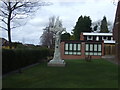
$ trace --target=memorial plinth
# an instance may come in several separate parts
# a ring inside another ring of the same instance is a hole
[[[65,64],[64,60],[51,60],[48,64],[48,66],[52,66],[55,67],[53,66],[60,67],[65,67],[66,62]]]

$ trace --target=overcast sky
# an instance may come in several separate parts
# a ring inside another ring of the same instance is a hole
[[[20,28],[16,28],[16,29],[12,31],[12,41],[15,42],[20,42],[29,44],[33,44],[38,45],[40,41],[40,39],[39,39],[43,32],[43,28],[45,28],[48,24],[49,18],[52,16],[59,16],[62,21],[64,29],[65,27],[68,32],[72,32],[71,31],[75,25],[79,17],[82,15],[90,16],[92,22],[99,20],[100,20],[104,17],[102,16],[106,16],[108,21],[114,22],[114,21],[116,10],[117,5],[115,5],[113,4],[113,0],[65,0],[45,0],[50,2],[54,3],[53,4],[49,6],[45,6],[40,8],[30,20],[29,18],[29,20],[25,26],[21,26]],[[7,33],[6,31],[2,30],[2,37],[3,37],[8,40]]]

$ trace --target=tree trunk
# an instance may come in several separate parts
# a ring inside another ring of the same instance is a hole
[[[10,44],[11,42],[11,32],[10,23],[11,13],[9,13],[8,20],[8,38]]]
[[[10,44],[11,42],[11,32],[12,31],[8,30],[8,40]]]
[[[10,10],[8,17],[8,26],[7,24],[8,32],[8,39],[10,48],[12,48],[11,43],[12,42],[11,39],[11,29],[10,25],[11,17],[12,12]]]

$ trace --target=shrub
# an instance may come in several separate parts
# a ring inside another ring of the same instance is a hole
[[[2,69],[3,73],[6,72],[11,71],[11,69],[14,70],[12,66],[14,66],[13,63],[14,60],[15,62],[15,55],[14,57],[15,54],[13,50],[5,49],[3,49],[2,52]]]
[[[2,66],[3,74],[11,71],[16,70],[29,65],[39,62],[43,62],[43,58],[44,59],[51,55],[51,50],[46,48],[37,48],[35,49],[17,49],[13,50],[5,49],[2,50]]]

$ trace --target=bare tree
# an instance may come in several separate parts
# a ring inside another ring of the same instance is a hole
[[[98,20],[92,23],[92,31],[95,32],[100,32],[101,20]],[[113,24],[111,21],[107,21],[107,24],[109,32],[112,32]],[[95,26],[97,30],[93,30],[95,29]]]
[[[109,32],[113,32],[112,29],[113,29],[113,25],[112,21],[108,21],[108,26]]]
[[[24,19],[26,18],[35,12],[40,6],[49,5],[48,3],[43,2],[39,0],[32,1],[28,0],[0,0],[1,5],[0,6],[0,20],[2,21],[2,25],[0,25],[0,29],[1,28],[7,31],[8,33],[8,39],[10,44],[11,42],[11,30],[22,25],[23,24],[19,24],[21,23],[20,19]],[[19,22],[18,20],[19,18]]]
[[[100,30],[101,20],[98,20],[92,23],[92,28],[93,32],[99,32]],[[96,30],[95,31],[95,29],[96,29]]]
[[[39,38],[41,38],[41,42],[43,46],[47,46],[49,48],[53,48],[54,44],[54,42],[53,33],[48,31],[48,28],[46,28],[46,31],[45,29],[41,37]]]
[[[40,40],[43,46],[47,46],[49,48],[53,48],[54,46],[54,35],[55,33],[51,31],[50,32],[50,28],[54,27],[55,23],[55,16],[53,16],[49,18],[49,22],[47,27],[44,29],[42,30],[44,30],[42,36],[41,35]]]

